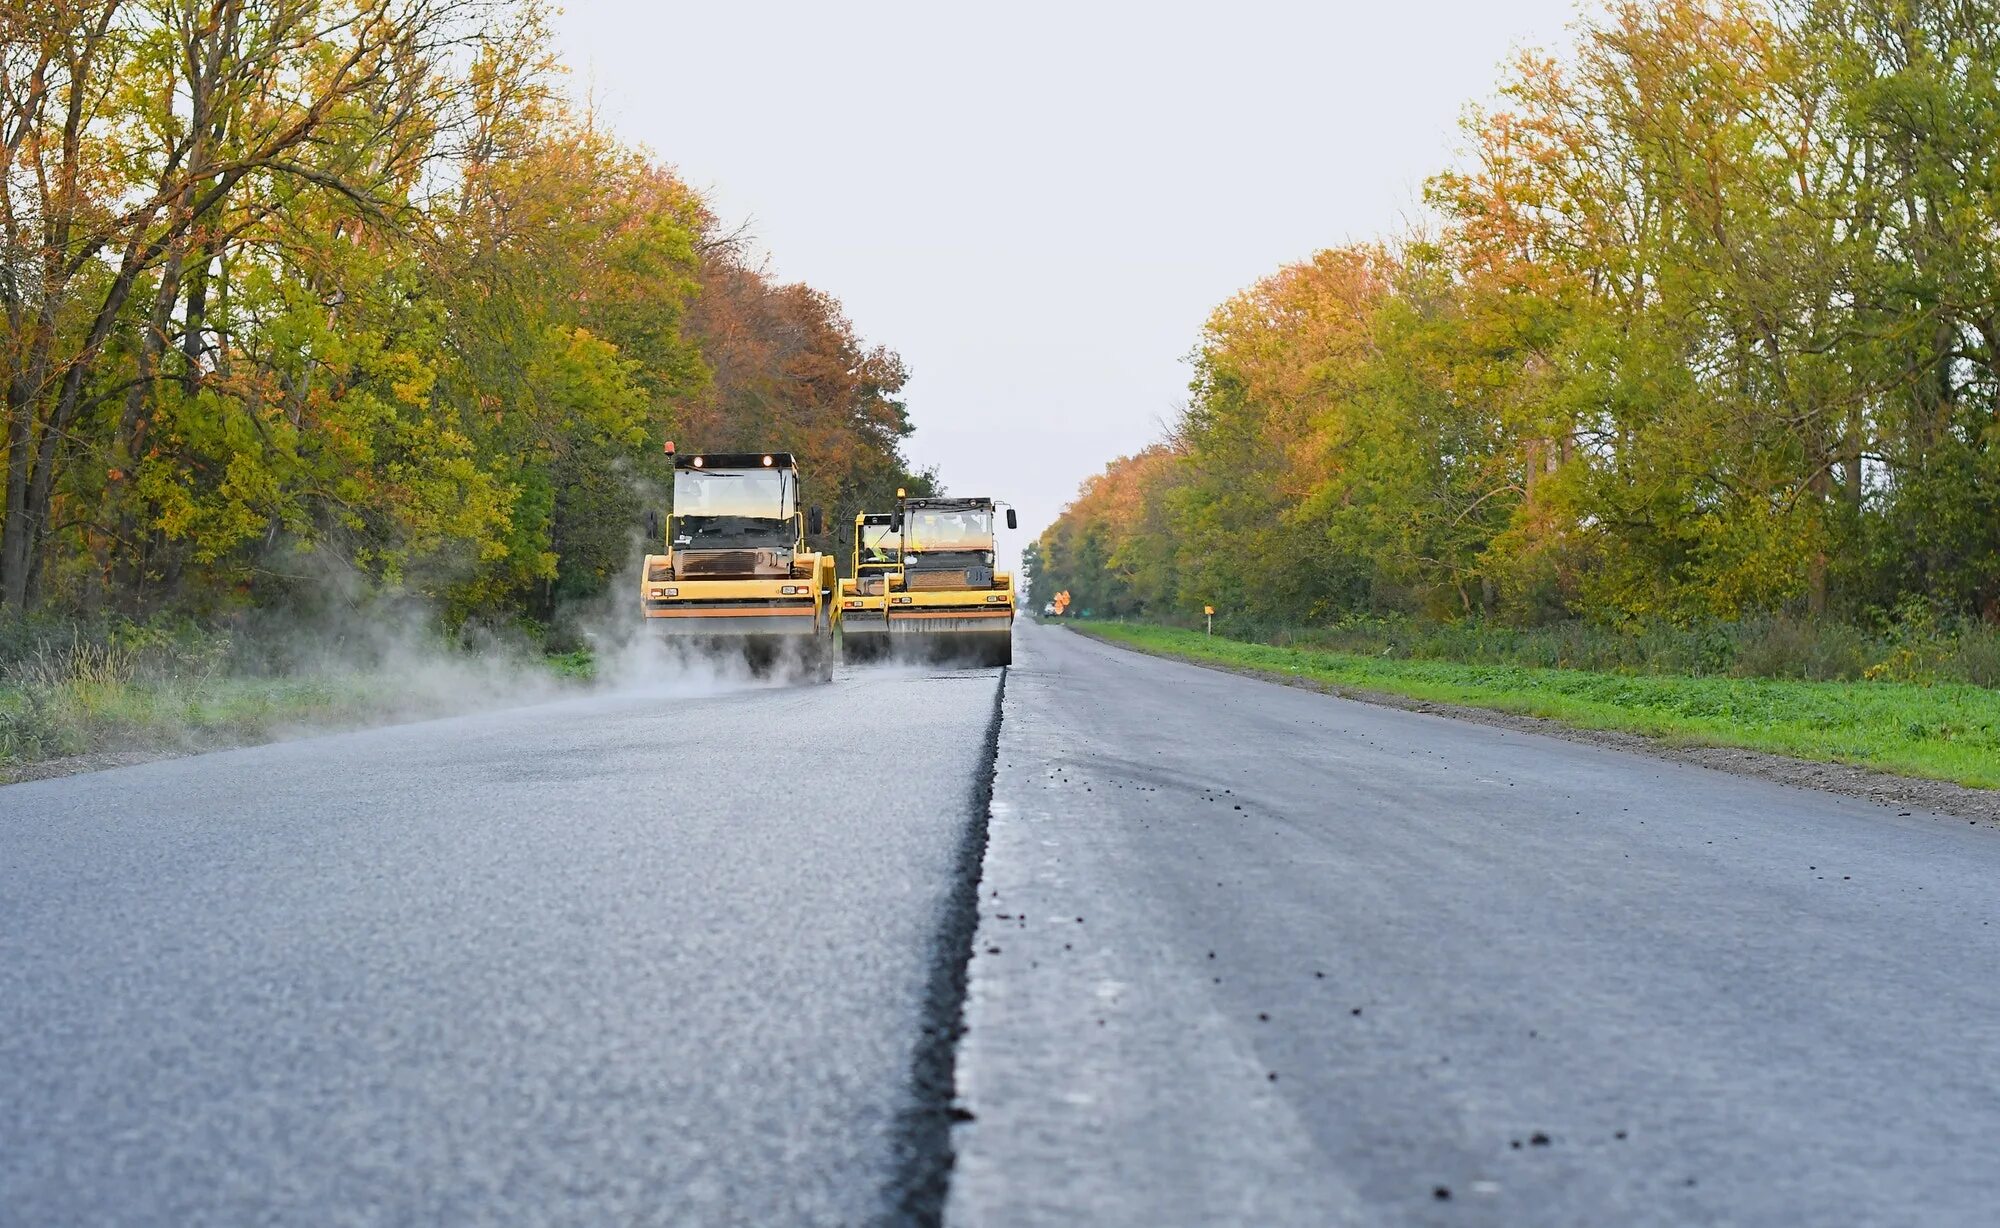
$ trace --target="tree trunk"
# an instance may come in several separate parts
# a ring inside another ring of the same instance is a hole
[[[19,613],[25,607],[28,588],[28,563],[30,545],[33,535],[27,507],[30,470],[34,449],[31,426],[34,415],[33,401],[19,395],[11,395],[8,428],[8,458],[4,522],[0,520],[0,605]]]
[[[1862,510],[1864,499],[1863,482],[1864,478],[1863,463],[1865,425],[1861,406],[1858,399],[1850,406],[1842,455],[1843,498],[1850,512],[1857,518]]]
[[[1822,538],[1821,543],[1815,547],[1808,565],[1807,603],[1809,615],[1815,619],[1823,617],[1827,612],[1829,601],[1829,557]],[[1808,487],[1812,495],[1812,506],[1817,515],[1821,534],[1825,534],[1831,482],[1829,468],[1823,463],[1809,481]]]

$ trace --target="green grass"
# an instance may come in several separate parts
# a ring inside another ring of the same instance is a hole
[[[1226,626],[1227,635],[1240,640],[1366,656],[1642,674],[1783,678],[1813,681],[1881,681],[1923,684],[1961,683],[2000,687],[2000,625],[1942,615],[1923,602],[1907,602],[1892,615],[1880,614],[1861,622],[1770,616],[1682,625],[1656,622],[1616,626],[1580,619],[1519,627],[1487,619],[1440,620],[1352,615],[1308,625],[1259,625],[1232,618]]]
[[[486,697],[520,690],[478,674],[413,680],[406,671],[358,670],[275,677],[229,675],[205,667],[164,673],[134,668],[129,654],[81,645],[42,657],[0,680],[0,784],[19,777],[30,764],[96,753],[178,753],[257,743],[301,730],[346,728],[401,719],[419,719],[462,710]],[[595,666],[587,652],[547,657],[545,667],[556,686],[588,682]],[[534,670],[515,679],[532,689]]]
[[[427,715],[427,705],[397,694],[393,679],[374,674],[283,679],[216,678],[156,681],[73,679],[56,684],[0,687],[0,781],[15,777],[24,765],[94,752],[177,752],[264,741],[299,728],[353,726],[400,715]]]
[[[578,649],[562,653],[550,653],[544,658],[544,662],[557,678],[579,682],[590,682],[596,678],[596,662],[593,654],[587,649]]]
[[[1325,650],[1249,643],[1147,624],[1092,623],[1071,625],[1103,639],[1160,654],[1306,678],[1324,684],[1549,718],[1584,728],[1630,732],[1690,744],[1746,748],[1811,760],[1848,763],[1983,788],[2000,788],[2000,691],[1964,684],[1919,685],[1884,681],[1818,682],[1766,678],[1694,677],[1371,657]]]

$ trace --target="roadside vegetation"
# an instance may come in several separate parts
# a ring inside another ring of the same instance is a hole
[[[143,625],[120,620],[85,625],[66,618],[0,624],[0,783],[56,765],[85,766],[260,742],[292,733],[432,716],[556,693],[591,680],[594,660],[587,650],[545,655],[528,643],[467,645],[431,637],[342,644],[337,633],[316,636],[205,628],[191,621]]]
[[[1467,111],[1459,160],[1428,181],[1425,214],[1409,232],[1317,252],[1262,278],[1215,309],[1194,346],[1189,399],[1158,442],[1093,477],[1023,559],[1036,605],[1066,591],[1073,614],[1188,628],[1212,605],[1235,644],[1156,629],[1104,627],[1104,633],[1254,663],[1300,664],[1342,683],[1993,783],[1992,687],[2000,686],[2000,274],[1990,238],[2000,223],[2000,7],[1821,0],[1601,0],[1585,7],[1566,49],[1517,56],[1490,100]]]
[[[581,628],[618,602],[651,511],[665,511],[670,438],[684,451],[790,449],[810,476],[806,496],[836,529],[901,488],[933,489],[904,459],[906,366],[893,350],[863,339],[830,293],[774,277],[764,257],[658,154],[623,142],[570,89],[541,0],[84,0],[0,5],[0,468],[0,774],[50,759],[253,741],[287,729],[464,708],[472,695],[591,672]]]
[[[1766,677],[1815,681],[1879,681],[2000,686],[2000,625],[1965,618],[1941,620],[1921,604],[1902,610],[1901,616],[1870,625],[1770,616],[1732,622],[1656,623],[1614,627],[1583,621],[1521,626],[1484,619],[1445,621],[1405,617],[1349,616],[1317,627],[1261,624],[1226,614],[1216,620],[1216,630],[1232,639],[1373,657],[1680,676]]]
[[[445,634],[469,623],[560,622],[564,606],[602,594],[632,558],[647,509],[664,510],[667,438],[686,451],[784,447],[798,454],[830,525],[928,478],[904,462],[906,368],[895,351],[863,340],[830,293],[773,277],[761,255],[658,155],[623,142],[572,96],[539,0],[221,0],[201,7],[145,0],[0,5],[0,466],[0,616],[193,617],[218,626],[244,610],[284,609],[332,589],[351,605],[382,596],[428,602]]]
[[[1090,635],[1162,655],[1308,679],[1321,684],[1548,718],[1584,728],[1635,733],[1690,744],[1737,747],[1819,761],[1845,763],[1983,788],[2000,788],[2000,691],[1964,683],[1836,682],[1718,675],[1696,676],[1400,657],[1389,651],[1371,656],[1306,645],[1257,643],[1149,624],[1094,621],[1071,624]]]
[[[1561,54],[1525,53],[1503,72],[1495,98],[1468,111],[1459,162],[1428,182],[1426,214],[1411,232],[1312,254],[1261,279],[1214,310],[1194,346],[1189,400],[1156,446],[1110,464],[1043,535],[1030,562],[1038,602],[1066,590],[1076,611],[1173,623],[1196,620],[1205,604],[1258,628],[1330,627],[1355,616],[1541,628],[1585,623],[1640,638],[1655,626],[1846,624],[1861,638],[1915,619],[1939,626],[2000,621],[2000,278],[1990,239],[2000,220],[2000,7],[1821,0],[1615,2],[1589,8]]]

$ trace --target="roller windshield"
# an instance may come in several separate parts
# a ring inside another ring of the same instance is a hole
[[[991,509],[919,509],[909,512],[905,536],[911,551],[989,551],[993,549],[993,514]]]
[[[859,544],[857,555],[859,565],[866,566],[872,564],[893,564],[900,561],[901,551],[899,538],[890,525],[862,525],[860,529]]]
[[[676,544],[697,547],[789,543],[795,535],[793,519],[796,510],[797,480],[789,469],[677,469],[674,484],[674,528]]]

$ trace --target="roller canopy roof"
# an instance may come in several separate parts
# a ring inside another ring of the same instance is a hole
[[[979,496],[978,498],[911,498],[903,501],[904,507],[910,510],[935,510],[948,511],[971,510],[991,510],[994,506],[994,499]]]
[[[677,469],[708,468],[722,469],[737,468],[795,468],[795,457],[786,451],[765,453],[701,453],[675,454],[674,464]]]

